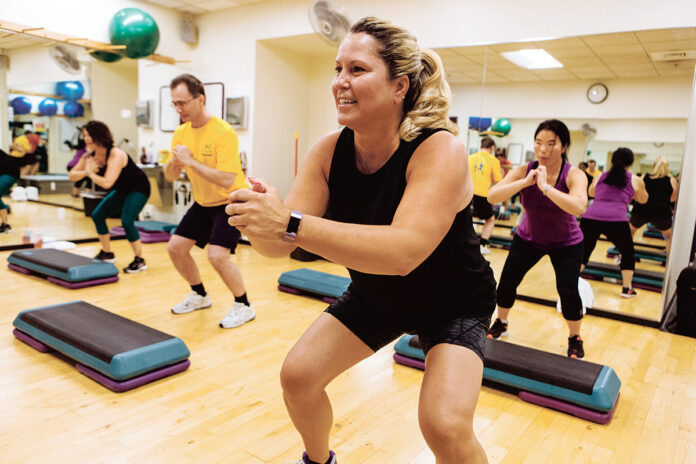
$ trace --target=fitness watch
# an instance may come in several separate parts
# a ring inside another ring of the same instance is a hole
[[[290,218],[286,230],[283,237],[283,241],[289,242],[293,242],[296,240],[298,231],[303,214],[300,212],[292,210]]]
[[[548,191],[552,188],[554,187],[550,185],[547,185],[543,190],[543,195],[546,196],[547,196]]]

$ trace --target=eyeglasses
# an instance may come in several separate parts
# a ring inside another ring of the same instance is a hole
[[[196,99],[198,97],[197,96],[187,101],[172,101],[170,105],[171,105],[172,108],[182,108],[192,101]]]

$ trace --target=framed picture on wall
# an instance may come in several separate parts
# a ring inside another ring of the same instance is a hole
[[[247,103],[248,99],[245,95],[239,97],[228,97],[226,100],[226,105],[225,120],[236,129],[247,129]]]
[[[520,143],[509,143],[507,147],[507,158],[509,162],[516,166],[523,163],[523,157],[524,145]]]

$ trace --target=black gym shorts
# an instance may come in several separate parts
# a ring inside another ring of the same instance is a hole
[[[473,197],[472,204],[473,210],[472,215],[482,220],[486,220],[494,215],[493,207],[488,201],[486,197],[475,195]]]
[[[389,321],[380,320],[375,317],[375,311],[365,304],[348,289],[345,293],[329,306],[325,311],[337,319],[375,352],[388,344],[403,334],[400,322],[395,318]],[[411,333],[417,334],[426,355],[431,348],[440,343],[444,343],[462,346],[471,350],[483,361],[486,338],[491,319],[491,315],[482,317],[473,317],[461,316],[435,323],[431,321],[424,324]]]
[[[196,241],[196,245],[202,249],[208,243],[230,249],[233,254],[241,235],[240,231],[227,222],[229,217],[225,212],[226,204],[210,207],[204,207],[195,202],[186,213],[177,227],[175,234]]]
[[[668,216],[658,217],[649,217],[649,215],[643,215],[639,213],[632,213],[629,221],[632,226],[639,228],[645,224],[649,222],[658,230],[663,231],[672,228],[672,218]]]

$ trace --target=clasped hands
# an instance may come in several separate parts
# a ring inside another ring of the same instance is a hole
[[[526,183],[526,186],[530,186],[536,184],[539,189],[543,192],[544,188],[548,185],[547,180],[547,172],[545,166],[538,166],[537,168],[529,171],[525,179]]]
[[[287,227],[291,213],[290,209],[286,207],[277,191],[263,180],[249,177],[252,187],[251,189],[241,189],[233,192],[229,198],[230,204],[226,206],[225,211],[229,216],[228,223],[238,229],[248,237],[266,241],[281,240]]]

